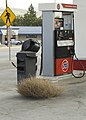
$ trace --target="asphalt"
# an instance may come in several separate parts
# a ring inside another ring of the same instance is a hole
[[[57,82],[54,84],[57,84],[61,86],[63,86],[64,90],[61,94],[60,96],[52,98],[44,99],[37,100],[37,99],[26,98],[20,95],[17,91],[17,72],[16,68],[12,66],[11,62],[8,60],[2,60],[4,61],[0,61],[0,120],[86,120],[86,75],[82,78],[78,79],[73,77],[60,80],[56,79]],[[14,62],[16,62],[15,60]]]

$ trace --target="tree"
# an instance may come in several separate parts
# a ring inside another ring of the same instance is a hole
[[[19,17],[18,15],[14,21],[13,21],[12,25],[15,26],[22,26],[23,24],[23,17],[19,15]]]
[[[1,18],[0,21],[0,26],[6,25],[5,24],[2,20]]]
[[[28,13],[34,17],[36,17],[36,11],[34,11],[34,8],[32,4],[31,4],[29,8],[28,9]]]
[[[38,18],[37,19],[36,26],[42,26],[42,18],[40,17]]]
[[[28,9],[27,13],[25,13],[23,17],[21,16],[17,16],[17,17],[12,24],[12,25],[16,26],[14,25],[18,26],[16,25],[21,26],[40,26],[42,23],[41,17],[37,18],[36,13],[36,11],[35,11],[33,6],[32,3]]]
[[[29,8],[28,9],[27,13],[25,14],[24,15],[24,22],[23,20],[24,26],[35,26],[36,24],[37,19],[36,15],[36,11],[34,11],[34,8],[32,4],[31,4]]]

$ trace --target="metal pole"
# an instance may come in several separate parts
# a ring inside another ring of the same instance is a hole
[[[10,27],[7,26],[7,45],[9,48],[9,62],[11,59],[11,54],[10,41]],[[6,1],[6,9],[8,7],[7,2],[7,0]]]
[[[7,0],[6,1],[6,8],[7,6]]]
[[[11,34],[10,36],[10,34],[11,30],[10,32],[10,27],[8,27],[8,41],[9,53],[9,61],[11,61],[11,52],[10,39]]]

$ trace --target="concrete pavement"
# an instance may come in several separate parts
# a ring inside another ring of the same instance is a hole
[[[80,79],[70,78],[58,81],[59,82],[55,84],[58,84],[64,87],[64,89],[63,93],[59,96],[54,98],[44,99],[37,100],[37,99],[26,98],[22,96],[17,93],[17,87],[16,89],[17,79],[16,68],[14,68],[10,62],[11,61],[5,60],[2,61],[0,61],[0,120],[86,120],[86,76]],[[16,62],[15,60],[14,62]]]

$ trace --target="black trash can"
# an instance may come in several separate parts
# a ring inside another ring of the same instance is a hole
[[[22,45],[22,51],[29,51],[38,52],[38,51],[40,48],[40,43],[37,42],[32,40],[33,39],[31,39],[24,41],[24,43]]]
[[[28,77],[35,76],[36,74],[37,64],[36,66],[37,58],[36,53],[35,52],[27,51],[21,51],[19,52],[18,52],[16,56],[17,56],[17,79],[18,83],[19,81],[24,79]]]

